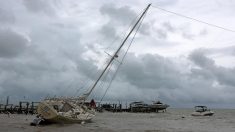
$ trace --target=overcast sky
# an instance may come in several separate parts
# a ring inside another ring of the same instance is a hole
[[[98,0],[75,0],[0,0],[0,103],[5,103],[6,96],[10,96],[12,102],[26,99],[29,100],[40,100],[48,96],[77,96],[88,90],[102,68],[104,63],[110,58],[106,53],[112,54],[120,43],[129,26],[150,2],[153,5],[229,29],[235,30],[235,1],[229,0],[146,0]],[[195,105],[206,105],[213,107],[235,107],[235,33],[221,29],[213,27],[171,14],[155,8],[151,6],[134,40],[128,53],[104,99],[105,100],[135,101],[140,100],[148,102],[155,100],[160,100],[174,107],[191,107]],[[104,95],[107,83],[96,88],[90,97],[99,100]],[[116,65],[121,61],[121,53],[117,61],[115,61]],[[103,82],[109,82],[111,76],[108,76]]]

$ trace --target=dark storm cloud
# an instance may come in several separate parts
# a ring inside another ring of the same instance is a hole
[[[25,37],[9,29],[0,29],[0,57],[5,58],[9,58],[14,57],[18,55],[24,51],[27,47],[28,41]]]
[[[3,23],[8,23],[6,24],[10,23],[14,23],[15,21],[15,17],[13,13],[5,10],[0,7],[0,22]]]
[[[214,72],[215,72],[216,77],[220,83],[220,84],[224,85],[228,85],[234,87],[235,87],[235,68],[231,68],[217,67]]]
[[[193,52],[194,53],[196,54],[198,52],[199,55],[200,53],[204,55],[219,55],[234,56],[235,54],[235,46],[231,45],[233,46],[228,46],[217,48],[209,48],[211,49],[206,48],[202,48],[198,49]],[[191,55],[193,55],[192,53]]]
[[[69,91],[73,91],[80,87],[85,81],[87,81],[90,76],[88,76],[90,72],[89,70],[94,67],[94,64],[89,61],[82,58],[82,54],[86,51],[79,41],[79,37],[76,33],[72,34],[62,32],[62,30],[55,30],[60,32],[49,32],[54,28],[45,30],[47,29],[40,28],[38,31],[31,34],[31,40],[32,46],[25,51],[22,55],[13,60],[8,59],[4,59],[0,60],[0,76],[1,80],[0,83],[0,87],[1,95],[8,95],[21,98],[25,95],[29,95],[31,99],[42,99],[48,95],[51,96],[58,95],[56,96],[65,95],[76,95]],[[46,42],[45,40],[40,38],[48,38]],[[42,31],[46,33],[41,34]],[[79,86],[78,83],[82,83]],[[84,82],[80,80],[83,79]],[[70,89],[67,91],[68,87]],[[85,80],[83,78],[88,79]]]
[[[31,96],[30,99],[42,99],[47,96],[74,96],[79,88],[79,94],[83,93],[88,90],[101,71],[100,60],[104,58],[103,47],[98,41],[103,38],[112,39],[120,34],[140,12],[144,5],[139,2],[134,2],[137,7],[133,9],[129,1],[125,4],[116,2],[112,4],[108,4],[100,2],[70,1],[60,3],[60,8],[56,8],[55,1],[37,0],[25,0],[18,2],[12,1],[9,5],[8,1],[1,5],[0,21],[2,29],[9,22],[9,29],[0,30],[0,96],[3,97],[9,95],[19,99],[26,95]],[[221,49],[199,49],[192,52],[187,58],[183,51],[183,57],[177,56],[181,53],[173,53],[174,58],[166,56],[172,56],[171,52],[182,49],[174,48],[177,43],[183,43],[184,39],[180,38],[183,41],[170,42],[167,37],[173,34],[185,35],[186,39],[193,39],[200,36],[210,35],[206,28],[194,33],[189,24],[176,25],[182,22],[178,20],[162,22],[152,20],[150,23],[147,17],[154,15],[148,14],[141,28],[137,37],[138,43],[145,45],[139,49],[147,51],[143,53],[138,51],[134,53],[129,53],[110,89],[107,95],[107,100],[127,100],[131,99],[140,100],[152,100],[158,98],[175,104],[198,103],[213,102],[220,103],[233,101],[235,91],[234,68],[228,68],[217,65],[216,61],[211,56],[217,54],[230,55],[235,55],[234,46],[228,47]],[[165,6],[176,4],[175,0],[161,0],[158,5]],[[94,94],[100,98],[106,89],[98,86],[95,90]],[[149,49],[164,52],[162,55],[155,52],[151,54],[147,54]],[[160,39],[145,39],[142,35],[162,38]],[[58,15],[62,12],[61,17],[48,17],[49,16]],[[12,5],[14,5],[14,10],[8,10]],[[27,38],[20,33],[28,35]],[[48,15],[45,17],[40,17],[45,14]],[[77,4],[79,6],[68,6]],[[189,45],[190,49],[195,48]],[[155,29],[152,25],[157,26]]]
[[[42,12],[46,14],[51,16],[55,15],[55,12],[52,5],[51,3],[50,5],[50,1],[44,0],[23,0],[23,3],[28,10],[32,12],[38,13]]]
[[[205,56],[205,50],[201,49],[196,49],[198,50],[193,51],[193,53],[191,53],[189,57],[190,59],[191,60],[197,65],[201,67],[207,68],[211,68],[209,67],[214,66],[214,61],[211,59]]]
[[[230,99],[233,98],[232,94],[235,90],[234,91],[235,83],[235,69],[222,67],[216,65],[213,59],[207,57],[207,50],[201,49],[197,49],[190,54],[188,60],[186,57],[184,61],[176,59],[164,57],[156,54],[155,55],[149,54],[141,55],[137,56],[133,54],[128,54],[127,58],[124,63],[120,71],[118,78],[125,82],[126,82],[140,90],[145,91],[150,95],[154,97],[154,93],[149,93],[147,92],[152,90],[156,92],[157,96],[168,101],[177,103],[181,102],[202,103],[202,102],[213,103],[224,101],[227,102],[231,102]],[[206,94],[210,91],[210,95]],[[191,62],[195,64],[196,65],[192,65]],[[222,90],[224,93],[220,94]],[[185,63],[186,65],[181,65]],[[219,96],[215,96],[219,94]]]
[[[194,62],[198,67],[199,65],[199,69],[192,69],[193,75],[200,76],[205,77],[203,78],[208,78],[213,79],[216,81],[217,81],[222,85],[230,86],[235,87],[235,68],[227,68],[219,66],[216,65],[214,61],[206,56],[205,50],[201,49],[197,49],[199,50],[195,50],[189,57],[190,60]]]
[[[127,56],[129,58],[125,63],[123,67],[122,74],[125,78],[127,78],[130,83],[140,88],[155,89],[164,88],[169,89],[173,89],[179,87],[179,84],[177,83],[178,77],[180,74],[173,66],[172,68],[173,63],[169,60],[168,59],[158,55],[153,55],[149,54],[138,56],[133,55],[135,54],[131,54]],[[168,81],[171,80],[170,82]]]
[[[86,52],[85,46],[81,44],[80,39],[80,35],[79,30],[75,28],[52,26],[49,22],[48,24],[40,23],[35,27],[30,29],[29,37],[30,41],[30,46],[27,46],[28,42],[25,37],[9,29],[4,30],[0,30],[0,90],[0,96],[9,95],[18,99],[28,95],[32,99],[38,100],[42,99],[48,95],[52,96],[57,95],[62,95],[66,96],[71,95],[76,95],[69,91],[74,91],[82,85],[83,80],[87,81],[90,76],[89,70],[93,69],[93,70],[97,71],[97,68],[92,60],[85,60],[82,55]],[[15,57],[14,59],[1,59],[2,57],[6,58]],[[31,27],[30,23],[28,26]],[[68,90],[66,89],[71,88]]]
[[[5,60],[0,62],[0,66],[2,70],[1,75],[0,75],[3,79],[0,83],[2,97],[4,95],[9,95],[15,97],[19,99],[20,98],[22,99],[23,96],[30,96],[30,99],[42,99],[48,94],[50,94],[50,96],[59,95],[63,92],[65,93],[65,89],[69,86],[66,80],[63,76],[67,76],[66,75],[63,71],[64,70],[59,69],[54,66],[54,62],[48,63],[47,61],[43,60],[43,56],[40,56],[40,58],[33,57],[29,58],[26,58],[29,60],[27,61],[21,59],[21,62],[17,61],[9,61]]]
[[[113,27],[123,26],[128,27],[126,26],[130,24],[130,22],[133,22],[131,23],[133,26],[135,21],[138,21],[137,20],[137,13],[128,6],[118,7],[113,4],[104,4],[100,9],[101,14],[105,15],[109,17],[109,21],[106,25],[105,24],[101,30],[104,35],[108,35],[107,38],[110,38],[110,32],[112,36],[113,35],[117,32]],[[151,25],[147,23],[143,23],[140,28],[139,33],[143,35],[149,35],[150,33]],[[135,20],[134,22],[134,18]]]

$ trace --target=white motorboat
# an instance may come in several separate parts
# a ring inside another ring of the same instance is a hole
[[[209,109],[205,106],[195,106],[195,112],[194,112],[190,115],[195,116],[211,116],[215,113]]]

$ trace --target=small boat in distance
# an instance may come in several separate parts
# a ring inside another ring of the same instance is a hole
[[[209,109],[205,106],[195,106],[195,112],[194,112],[190,115],[195,116],[211,116],[215,113]]]

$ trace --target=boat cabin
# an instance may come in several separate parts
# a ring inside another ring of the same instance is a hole
[[[195,111],[198,112],[204,112],[209,110],[209,108],[208,110],[206,106],[195,106]]]

